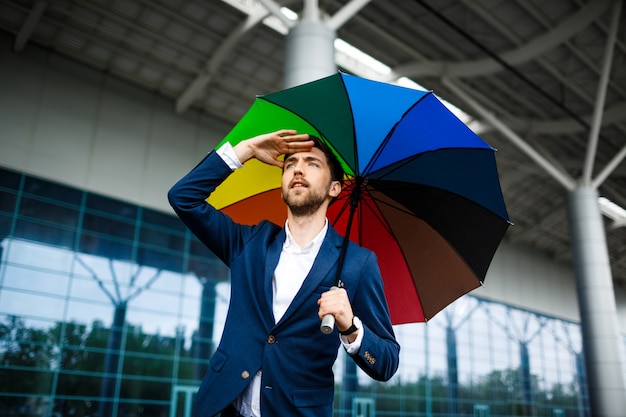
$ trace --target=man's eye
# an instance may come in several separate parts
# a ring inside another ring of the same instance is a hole
[[[317,167],[318,167],[318,164],[314,162],[312,162],[308,164],[310,165],[308,166]]]

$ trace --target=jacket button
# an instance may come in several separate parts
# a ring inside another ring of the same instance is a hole
[[[267,343],[272,344],[274,344],[276,341],[276,339],[274,335],[269,335],[267,341]]]
[[[242,379],[248,379],[250,377],[250,373],[246,370],[242,371],[241,375]]]

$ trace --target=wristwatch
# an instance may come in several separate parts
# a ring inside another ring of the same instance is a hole
[[[354,316],[353,315],[352,324],[349,328],[344,331],[340,331],[340,335],[347,336],[362,328],[362,324],[360,319],[356,316]]]

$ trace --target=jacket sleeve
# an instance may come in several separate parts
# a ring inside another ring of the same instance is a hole
[[[174,185],[168,192],[168,200],[173,209],[186,226],[220,259],[227,265],[237,256],[254,227],[241,225],[233,222],[231,218],[213,207],[207,201],[210,194],[233,172],[218,154],[214,151],[209,154],[194,168]]]
[[[388,381],[396,372],[399,365],[399,356],[400,346],[395,337],[384,292],[382,279],[375,254],[370,251],[360,275],[359,282],[351,301],[355,315],[360,318],[364,329],[364,334],[359,351],[351,356],[357,365],[367,374],[375,380]]]

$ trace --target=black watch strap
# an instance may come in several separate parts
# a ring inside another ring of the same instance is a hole
[[[358,329],[354,322],[354,317],[353,317],[351,326],[347,329],[344,331],[340,331],[340,334],[344,336],[347,336],[353,333],[358,330]]]

